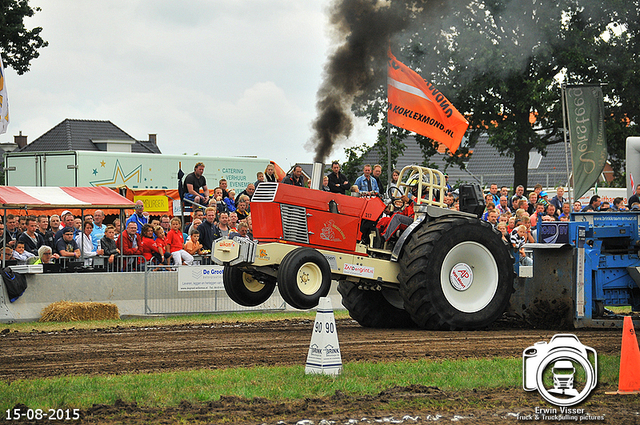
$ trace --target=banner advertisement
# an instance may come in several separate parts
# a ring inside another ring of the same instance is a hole
[[[224,267],[216,265],[202,266],[195,266],[183,267],[178,267],[178,291],[223,291],[224,289],[222,278]]]
[[[580,87],[567,87],[565,91],[567,110],[567,118],[569,130],[569,138],[571,146],[574,187],[574,197],[579,198],[594,185],[604,168],[607,158],[607,149],[604,122],[604,109],[603,94],[600,86],[582,86]]]
[[[142,201],[145,207],[144,210],[151,213],[167,213],[169,203],[167,195],[144,195],[140,196],[134,196],[134,202],[137,202],[138,200]]]

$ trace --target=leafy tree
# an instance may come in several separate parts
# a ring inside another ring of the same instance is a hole
[[[364,165],[364,155],[372,151],[377,153],[379,158],[379,164],[382,165],[382,173],[380,178],[385,188],[389,181],[388,168],[388,158],[387,133],[386,120],[380,129],[379,127],[376,142],[372,147],[364,144],[344,149],[348,159],[342,165],[342,171],[352,184],[362,173],[362,169]],[[398,157],[404,152],[406,145],[402,142],[410,133],[402,129],[394,127],[391,132],[389,142],[390,140],[391,165],[395,167]],[[384,189],[380,188],[381,192]]]
[[[440,29],[443,37],[450,40],[448,63],[439,65],[449,67],[451,71],[439,77],[445,86],[454,91],[453,102],[470,121],[470,137],[472,145],[482,132],[489,133],[489,143],[501,153],[514,158],[514,187],[519,184],[527,186],[529,150],[536,149],[544,154],[546,145],[561,141],[562,117],[561,113],[559,76],[570,66],[581,70],[590,68],[596,37],[605,28],[601,23],[586,18],[587,14],[576,9],[575,2],[495,0],[470,0],[467,7],[457,8]],[[426,67],[431,55],[423,55],[412,60]],[[431,68],[431,72],[437,74],[439,70]],[[413,48],[409,53],[421,51]]]
[[[615,7],[624,6],[615,13],[621,17],[608,27],[606,34],[607,42],[598,46],[597,70],[601,80],[608,82],[604,92],[608,94],[607,103],[608,107],[607,111],[608,115],[606,120],[609,160],[614,171],[614,184],[623,188],[626,184],[625,177],[623,173],[626,155],[625,150],[626,137],[639,135],[640,111],[640,76],[637,71],[640,54],[640,3],[636,0],[628,2],[612,2]]]
[[[42,10],[38,7],[30,8],[28,0],[2,0],[0,3],[0,47],[4,64],[13,68],[20,76],[29,70],[30,62],[39,56],[38,50],[47,46],[48,42],[42,39],[40,35],[42,28],[36,27],[30,30],[25,27],[24,22],[24,18],[33,16],[35,12]]]
[[[563,141],[560,90],[562,82],[571,84],[609,82],[605,89],[607,104],[607,130],[609,150],[618,176],[624,155],[624,140],[638,120],[639,101],[637,67],[640,32],[638,21],[639,0],[614,0],[603,3],[593,0],[454,0],[430,10],[427,17],[419,8],[415,8],[415,18],[420,24],[402,32],[392,43],[395,56],[440,88],[470,123],[469,142],[472,147],[481,133],[489,134],[489,143],[501,153],[514,158],[514,186],[528,183],[527,168],[530,150],[535,149],[544,154],[547,145]],[[384,111],[383,90],[358,97],[354,110],[358,114],[368,116],[370,123],[377,123]],[[433,150],[435,143],[425,140],[425,151]]]
[[[364,163],[364,156],[369,149],[369,148],[366,144],[362,144],[351,147],[345,148],[345,152],[347,156],[347,160],[341,165],[341,171],[347,178],[351,185],[353,185],[357,177],[361,174]]]

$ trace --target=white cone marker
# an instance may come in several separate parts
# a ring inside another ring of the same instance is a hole
[[[331,301],[329,297],[321,297],[319,302],[305,369],[305,374],[318,374],[337,375],[342,372],[342,362],[334,316]]]

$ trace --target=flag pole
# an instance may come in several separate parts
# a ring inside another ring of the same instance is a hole
[[[391,158],[391,144],[390,140],[391,136],[390,132],[389,115],[389,98],[388,87],[389,67],[387,62],[386,72],[387,77],[385,83],[384,83],[387,102],[386,100],[386,112],[387,120],[386,118],[387,134],[387,169],[388,173],[387,176],[388,184],[390,184],[392,179]],[[388,62],[389,58],[388,57],[387,61]]]
[[[571,169],[569,167],[568,141],[567,136],[567,128],[566,117],[567,113],[566,96],[566,84],[563,83],[561,87],[561,97],[563,117],[563,128],[565,151],[565,158],[566,162],[567,172],[568,198],[570,202],[573,202],[572,197],[571,174],[569,170],[573,170],[573,155],[571,158]]]
[[[387,161],[388,181],[390,184],[392,176],[391,159],[391,148],[390,137],[391,139],[390,130],[390,125],[388,121],[388,110],[387,113]]]

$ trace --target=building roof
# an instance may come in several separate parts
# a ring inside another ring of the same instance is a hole
[[[466,164],[466,169],[462,170],[457,165],[449,166],[445,161],[445,154],[437,154],[430,158],[430,162],[435,163],[437,169],[448,174],[450,183],[464,182],[477,183],[484,187],[494,183],[500,186],[512,187],[513,183],[513,157],[502,156],[494,147],[488,144],[488,136],[482,135],[472,150],[472,154]],[[557,143],[548,146],[546,155],[542,156],[534,148],[530,152],[528,179],[530,188],[539,183],[546,187],[551,187],[567,183],[567,172],[564,143]],[[406,147],[403,153],[398,159],[395,167],[399,169],[407,165],[424,163],[421,149],[414,137],[410,136],[403,141]],[[380,154],[371,148],[364,156],[364,163],[374,164],[380,162]],[[571,153],[569,149],[569,168],[571,163]],[[385,169],[386,164],[382,164]]]
[[[138,141],[109,121],[66,119],[21,149],[20,152],[44,151],[97,151],[104,150],[95,144],[108,140],[120,140],[134,142],[131,146],[131,152],[138,153],[161,153],[156,143],[149,141]]]
[[[500,156],[499,152],[489,144],[486,137],[476,144],[467,165],[467,171],[478,179],[481,186],[487,186],[495,182],[498,186],[506,186],[511,187],[513,183],[514,170],[513,165],[514,157]],[[528,184],[531,188],[538,183],[547,188],[567,184],[567,163],[564,143],[557,143],[547,146],[546,155],[542,156],[535,148],[529,152],[528,175]],[[569,167],[571,167],[571,153],[569,149],[568,155]]]
[[[307,178],[311,178],[311,177],[313,173],[313,163],[296,163],[287,171],[287,175],[291,174],[296,166],[300,166],[302,169],[303,174]],[[330,170],[331,166],[331,164],[323,164],[322,171],[322,175],[328,174],[326,170]]]

